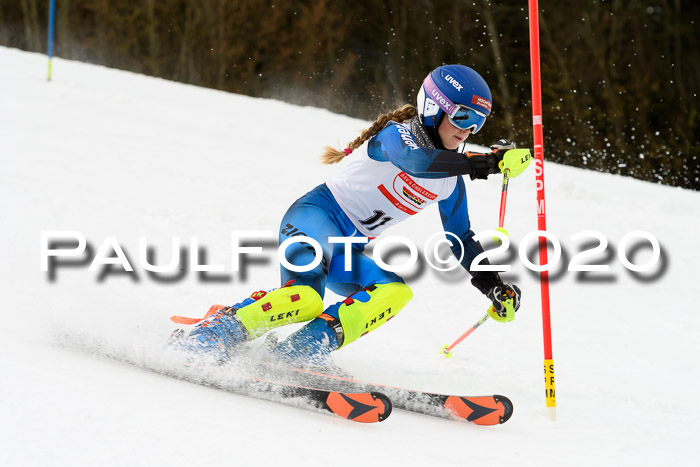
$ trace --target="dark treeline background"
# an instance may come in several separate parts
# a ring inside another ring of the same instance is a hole
[[[419,85],[431,68],[446,63],[461,63],[477,69],[490,84],[494,97],[494,113],[475,141],[486,145],[505,135],[521,145],[531,145],[530,70],[527,1],[461,0],[315,0],[57,0],[55,55],[219,89],[326,108],[369,120],[403,102],[413,102]],[[545,157],[557,162],[700,190],[698,114],[698,83],[700,56],[698,50],[700,1],[692,0],[540,1],[540,16],[545,144]],[[48,0],[0,0],[0,44],[46,53]]]

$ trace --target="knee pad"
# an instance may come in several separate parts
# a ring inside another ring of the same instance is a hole
[[[236,311],[236,315],[238,319],[248,331],[249,339],[254,339],[274,328],[288,324],[308,321],[320,315],[323,310],[323,304],[320,295],[311,287],[304,285],[297,286],[286,286],[267,293],[250,304]]]
[[[399,312],[412,298],[412,291],[407,285],[397,282],[392,283],[372,285],[353,295],[326,310],[326,314],[337,317],[340,326],[333,327],[338,341],[338,348],[343,347],[372,331],[396,316]]]

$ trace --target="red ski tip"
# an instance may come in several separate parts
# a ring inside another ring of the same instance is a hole
[[[495,425],[503,423],[509,419],[512,414],[513,408],[512,404],[509,399],[504,396],[489,396],[469,397],[449,396],[444,403],[444,408],[448,411],[453,418],[464,420],[480,425]]]
[[[326,400],[326,404],[331,411],[341,417],[357,422],[368,423],[379,422],[385,420],[390,414],[392,410],[392,406],[391,402],[387,397],[380,393],[373,392],[369,393],[349,393],[331,392]]]
[[[217,312],[226,307],[223,305],[212,305],[203,318],[191,318],[180,316],[175,315],[170,317],[171,321],[177,324],[191,325],[196,324],[203,320],[208,318]]]

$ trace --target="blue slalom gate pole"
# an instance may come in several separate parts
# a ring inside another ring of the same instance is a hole
[[[49,9],[48,39],[47,54],[48,52],[48,81],[51,81],[52,69],[53,45],[54,26],[55,18],[55,0],[49,0],[50,4]]]

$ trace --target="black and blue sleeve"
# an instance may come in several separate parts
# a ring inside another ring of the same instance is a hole
[[[452,244],[451,249],[454,255],[458,258],[461,256],[461,248],[464,247],[464,256],[460,264],[468,271],[472,262],[476,256],[484,251],[480,243],[473,239],[474,233],[470,228],[470,224],[465,185],[464,181],[462,177],[458,177],[456,185],[451,195],[438,203],[441,220],[446,233],[452,233],[460,239],[462,246],[453,241],[453,238],[448,237]],[[488,264],[486,259],[484,264]]]

